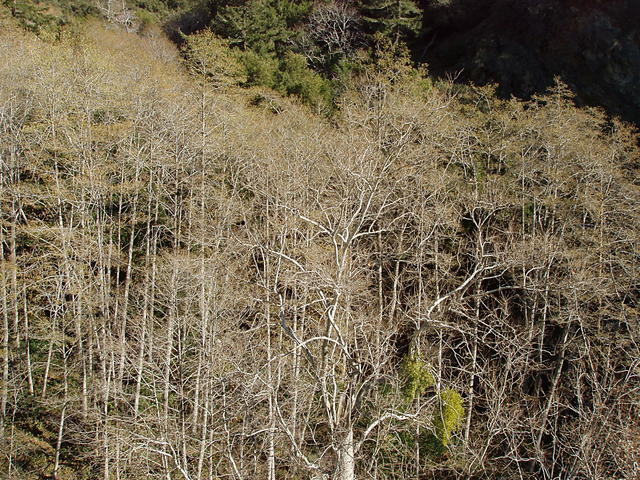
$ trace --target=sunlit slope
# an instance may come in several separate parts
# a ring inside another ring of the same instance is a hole
[[[364,70],[341,98],[338,112],[330,121],[295,101],[267,90],[232,89],[189,71],[162,35],[136,36],[97,24],[47,43],[3,21],[0,36],[1,273],[2,352],[0,473],[11,478],[122,479],[306,478],[325,474],[337,478],[431,478],[633,478],[639,425],[638,225],[639,203],[637,136],[626,126],[595,111],[575,109],[563,85],[531,103],[499,101],[489,89],[431,84],[401,58],[385,58]]]

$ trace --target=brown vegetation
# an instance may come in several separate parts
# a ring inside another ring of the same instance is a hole
[[[639,202],[637,137],[624,125],[593,110],[576,110],[562,85],[529,103],[497,100],[490,89],[432,86],[404,63],[365,71],[341,100],[339,115],[330,122],[273,93],[278,109],[264,108],[250,93],[204,85],[189,78],[167,53],[158,59],[147,44],[154,41],[94,27],[92,34],[48,44],[8,28],[0,30],[0,146],[2,366],[0,468],[6,478],[176,479],[255,478],[496,478],[631,479],[638,474],[638,459],[629,453],[637,438],[640,394],[638,300]]]

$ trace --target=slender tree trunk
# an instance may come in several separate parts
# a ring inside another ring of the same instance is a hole
[[[197,480],[202,480],[202,476],[204,463],[205,459],[208,435],[208,427],[209,415],[206,408],[209,404],[205,403],[205,408],[203,408],[202,419],[202,425],[200,429],[200,443],[198,459],[197,468],[197,472],[196,476]],[[208,401],[209,398],[209,392],[207,391],[205,396]]]
[[[547,395],[547,400],[546,405],[543,411],[539,429],[535,444],[535,453],[537,456],[538,463],[542,464],[544,461],[544,456],[542,450],[542,439],[544,434],[547,430],[547,423],[552,406],[556,400],[555,396],[565,359],[565,354],[570,327],[570,323],[565,325],[560,347],[559,355],[550,390]],[[531,462],[531,471],[533,471],[535,467],[535,463]]]
[[[16,228],[18,220],[18,208],[17,201],[14,197],[12,200],[12,218],[10,230],[10,250],[9,263],[13,266],[10,270],[11,274],[11,308],[13,316],[14,344],[17,352],[19,350],[20,340],[19,316],[20,304],[19,300],[20,296],[18,292],[18,268],[16,246],[17,248],[16,235]]]
[[[2,277],[0,280],[0,295],[2,299],[2,385],[0,401],[0,438],[5,439],[5,420],[7,417],[7,411],[9,388],[9,353],[10,343],[8,299],[6,283],[6,274],[7,262],[5,262],[4,241],[4,228],[0,225],[0,259],[2,259]]]
[[[268,423],[267,470],[268,468],[267,480],[275,480],[275,406],[274,402],[278,400],[275,398],[277,386],[274,384],[273,371],[272,332],[271,319],[271,290],[272,286],[270,277],[271,273],[271,267],[270,256],[263,252],[262,255],[264,263],[263,286],[266,291],[266,296],[264,310],[266,324],[267,340],[267,388],[269,389],[268,400],[268,408],[269,414]],[[269,222],[266,223],[266,237],[270,239],[270,230]],[[266,217],[269,218],[270,208],[269,202],[267,202],[266,209]]]
[[[54,467],[53,472],[54,479],[56,480],[60,477],[58,477],[60,465],[60,459],[61,449],[63,438],[64,429],[66,417],[67,401],[65,400],[60,416],[58,427],[58,432],[56,444],[55,455]]]
[[[32,368],[31,361],[31,355],[29,341],[30,343],[30,332],[28,316],[28,306],[26,290],[26,285],[23,285],[23,311],[24,321],[25,353],[28,387],[29,394],[32,395],[34,394],[34,384]]]

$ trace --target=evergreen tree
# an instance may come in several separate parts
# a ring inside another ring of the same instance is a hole
[[[420,30],[422,12],[413,0],[373,0],[369,1],[362,1],[360,8],[364,27],[370,34],[380,33],[391,38],[396,46],[401,39],[406,39],[416,35]]]
[[[231,43],[244,49],[250,49],[262,55],[272,55],[279,54],[282,46],[296,34],[292,28],[308,11],[310,7],[310,2],[294,2],[287,0],[251,0],[237,4],[227,4],[220,7],[212,25],[214,30],[224,37],[230,39]]]
[[[46,12],[47,8],[30,1],[20,0],[4,0],[3,4],[8,7],[10,12],[13,17],[17,18],[21,26],[33,32],[37,33],[46,28],[54,26],[59,23],[57,18],[51,15]]]

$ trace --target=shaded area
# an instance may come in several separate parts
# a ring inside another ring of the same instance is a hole
[[[424,18],[424,31],[416,50],[420,60],[427,62],[433,75],[442,76],[460,73],[459,79],[479,84],[498,83],[500,95],[526,98],[546,90],[558,75],[576,94],[578,104],[604,107],[609,114],[619,116],[625,120],[640,124],[640,3],[633,0],[610,1],[592,0],[547,0],[533,1],[511,0],[423,0]]]

